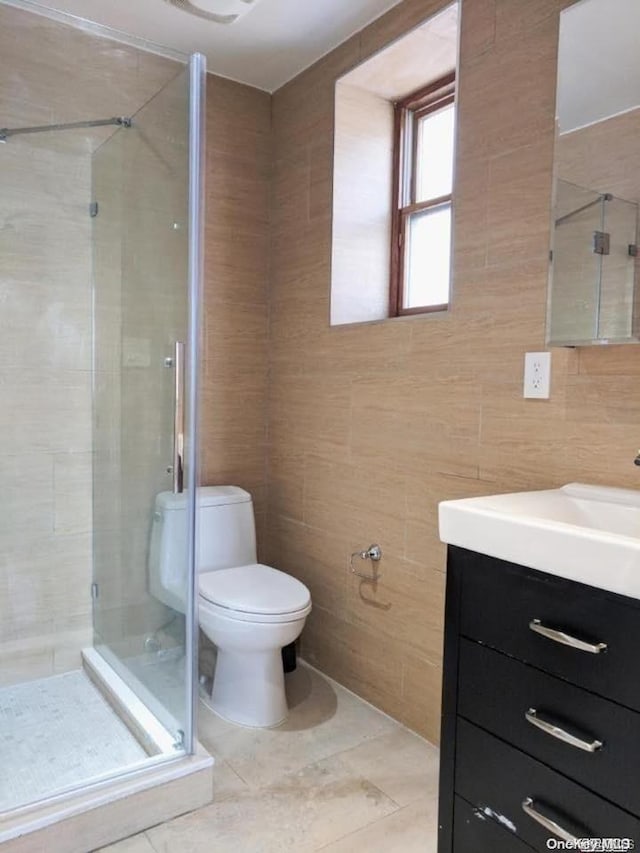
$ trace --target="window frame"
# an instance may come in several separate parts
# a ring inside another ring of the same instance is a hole
[[[407,227],[412,215],[439,206],[448,205],[453,209],[453,186],[450,194],[416,203],[417,158],[418,152],[418,122],[426,116],[456,102],[456,72],[450,72],[427,86],[416,91],[394,104],[393,177],[393,203],[391,229],[391,268],[389,313],[390,317],[441,312],[448,309],[449,303],[437,305],[416,306],[409,308],[403,306],[406,280],[405,273],[405,251]]]

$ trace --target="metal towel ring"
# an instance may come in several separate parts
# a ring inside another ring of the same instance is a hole
[[[375,583],[383,576],[377,570],[377,565],[374,566],[373,574],[364,574],[356,569],[353,562],[354,558],[358,557],[363,560],[370,560],[375,564],[379,563],[382,557],[382,551],[379,545],[373,543],[367,550],[357,551],[352,553],[350,559],[350,569],[353,574],[365,580]]]

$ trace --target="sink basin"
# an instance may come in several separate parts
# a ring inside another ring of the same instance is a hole
[[[640,491],[572,483],[558,489],[498,495],[442,502],[439,507],[440,538],[444,542],[640,600]]]

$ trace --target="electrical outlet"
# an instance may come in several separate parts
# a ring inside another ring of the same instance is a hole
[[[550,352],[525,353],[524,384],[523,396],[526,398],[549,399],[550,395],[551,355]]]

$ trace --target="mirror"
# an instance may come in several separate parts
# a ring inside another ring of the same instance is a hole
[[[640,342],[640,262],[638,244],[640,192],[640,51],[637,44],[640,27],[640,3],[636,0],[583,0],[560,13],[554,193],[547,335],[547,344],[573,346],[595,344]]]

